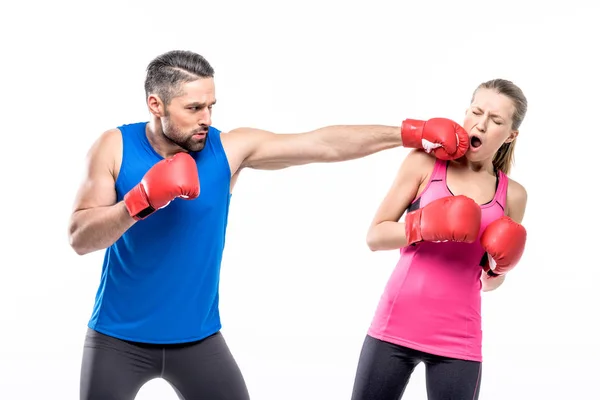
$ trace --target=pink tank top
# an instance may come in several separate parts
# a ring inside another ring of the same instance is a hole
[[[451,242],[438,243],[422,242],[415,246],[408,246],[400,249],[400,258],[381,296],[374,318],[368,331],[369,335],[375,338],[432,354],[482,362],[481,298],[481,268],[479,264],[485,253],[478,240],[471,244]],[[446,181],[447,161],[436,160],[432,175],[424,191],[412,203],[409,210],[421,208],[436,199],[453,195],[448,188]],[[504,215],[508,179],[504,173],[498,171],[498,182],[495,196],[490,202],[480,206],[482,211],[481,234],[488,224]]]

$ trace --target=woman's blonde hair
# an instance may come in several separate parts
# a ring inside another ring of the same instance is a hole
[[[512,130],[518,130],[526,115],[528,105],[527,100],[521,89],[511,81],[500,79],[494,79],[480,84],[474,92],[471,102],[474,98],[476,93],[479,89],[490,89],[495,91],[508,97],[512,100],[515,110],[512,116]],[[516,138],[508,143],[504,143],[497,152],[493,160],[494,169],[500,170],[508,175],[514,161],[514,151],[516,143]]]

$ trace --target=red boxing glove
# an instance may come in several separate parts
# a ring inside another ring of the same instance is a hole
[[[124,197],[125,204],[130,215],[136,220],[144,219],[159,209],[165,207],[173,200],[178,197],[186,199],[193,199],[198,197],[200,192],[200,185],[196,161],[187,153],[181,152],[170,158],[162,160],[156,164],[145,174],[140,183],[130,190]]]
[[[443,118],[434,118],[425,121],[410,119],[404,120],[401,126],[401,135],[404,147],[424,149],[428,153],[433,153],[436,158],[443,160],[453,160],[462,157],[468,150],[470,141],[468,134],[463,127],[451,120]]]
[[[421,209],[408,213],[405,219],[407,246],[421,241],[438,242],[450,241],[471,243],[477,240],[481,224],[481,208],[475,201],[465,196],[460,195],[442,198],[433,201]]]
[[[486,252],[487,256],[482,261],[482,266],[488,275],[493,276],[503,275],[513,269],[519,261],[524,251],[527,235],[526,230],[521,224],[517,223],[507,216],[504,216],[499,219],[489,224],[484,231],[480,240],[482,246]]]

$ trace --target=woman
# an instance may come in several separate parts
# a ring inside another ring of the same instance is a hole
[[[482,357],[481,306],[481,291],[494,290],[502,284],[508,271],[519,261],[525,246],[526,233],[521,223],[526,209],[527,193],[523,186],[508,177],[519,127],[526,114],[527,101],[521,90],[510,81],[497,79],[483,83],[475,90],[463,124],[470,143],[465,155],[455,160],[444,161],[422,150],[413,150],[402,164],[392,186],[377,211],[367,236],[368,245],[372,251],[400,249],[400,259],[387,284],[362,348],[352,395],[353,400],[397,400],[401,398],[414,368],[421,362],[425,363],[428,400],[477,399],[479,395]],[[414,125],[423,123],[408,120],[403,123],[403,132],[415,131]],[[405,222],[398,222],[406,210]]]

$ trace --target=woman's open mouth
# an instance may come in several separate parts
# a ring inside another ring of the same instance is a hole
[[[479,148],[482,144],[482,142],[480,138],[476,136],[472,136],[470,139],[470,144],[472,148]]]

